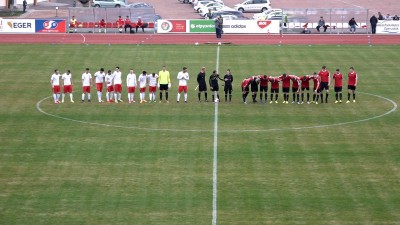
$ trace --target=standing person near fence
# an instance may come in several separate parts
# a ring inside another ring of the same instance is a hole
[[[321,15],[319,22],[318,20],[318,26],[316,28],[319,33],[320,31],[321,26],[322,28],[323,26],[324,30],[325,33],[328,27],[329,26],[325,25],[325,21]]]
[[[223,20],[221,16],[217,16],[216,20],[215,20],[216,36],[217,39],[221,39],[222,38],[223,28]]]
[[[358,26],[358,25],[354,18],[351,18],[348,24],[349,25],[350,33],[354,33],[353,34],[356,32],[356,26]]]
[[[27,5],[27,1],[25,0],[23,0],[23,13],[27,12],[26,11]]]
[[[370,18],[371,30],[372,34],[375,34],[376,33],[376,29],[378,21],[378,19],[375,15],[375,14]]]

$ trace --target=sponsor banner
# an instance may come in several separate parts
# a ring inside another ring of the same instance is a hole
[[[3,30],[3,20],[4,19],[0,18],[0,34]]]
[[[399,34],[400,32],[400,21],[384,21],[380,20],[377,25],[376,29],[376,33],[381,34]]]
[[[35,24],[35,30],[36,32],[45,33],[66,33],[66,20],[61,19],[47,20],[40,19],[36,19]]]
[[[189,20],[189,26],[190,28],[188,32],[191,33],[209,33],[214,32],[215,34],[215,21],[213,20]]]
[[[223,28],[223,32],[226,33],[265,33],[276,34],[280,32],[280,21],[276,20],[271,20],[273,21],[267,20],[224,20]]]
[[[183,33],[187,32],[187,21],[185,20],[158,20],[157,23],[157,32],[160,33]]]
[[[35,20],[33,19],[2,19],[2,32],[7,33],[34,33],[35,31]]]

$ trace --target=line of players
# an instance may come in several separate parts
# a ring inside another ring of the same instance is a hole
[[[275,77],[264,75],[252,76],[243,80],[242,83],[242,93],[243,103],[247,104],[246,98],[251,90],[253,103],[256,103],[257,94],[260,90],[260,102],[263,102],[263,94],[266,104],[268,100],[268,83],[271,83],[270,94],[270,103],[278,103],[279,87],[279,83],[282,83],[283,101],[284,104],[288,104],[290,95],[290,87],[292,87],[292,103],[304,104],[305,98],[304,94],[306,94],[306,100],[309,105],[310,103],[310,81],[313,81],[313,98],[311,102],[312,103],[318,104],[319,98],[321,103],[328,103],[329,89],[331,82],[331,76],[325,65],[317,74],[315,71],[313,75],[295,76],[297,75],[288,75],[284,72],[281,76]],[[346,103],[350,103],[351,95],[352,94],[354,104],[356,101],[356,90],[358,75],[352,66],[349,69],[347,82],[348,96]],[[333,75],[335,96],[335,103],[342,103],[342,96],[343,76],[339,69],[336,69],[336,71]],[[325,89],[325,99],[323,94]],[[300,92],[301,94],[301,102],[300,99]]]

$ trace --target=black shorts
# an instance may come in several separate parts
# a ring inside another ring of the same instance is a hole
[[[334,91],[337,92],[342,92],[342,87],[341,86],[339,87],[334,87]]]
[[[199,84],[199,89],[197,90],[202,91],[207,91],[207,87],[206,84]]]
[[[249,90],[249,86],[245,86],[247,87],[242,87],[242,92],[247,92],[248,94]]]
[[[302,87],[301,89],[302,91],[306,90],[310,90],[310,88],[308,87]]]
[[[224,91],[232,91],[232,85],[225,85],[224,87]]]
[[[356,86],[350,85],[348,85],[348,90],[352,90],[355,91],[356,90]]]
[[[282,87],[282,92],[285,93],[289,93],[290,89],[289,87]]]
[[[329,90],[329,83],[327,82],[321,82],[320,84],[320,88],[319,86],[320,91],[327,90]]]
[[[271,93],[279,93],[279,88],[275,89],[272,89],[271,87]]]
[[[168,84],[160,84],[160,89],[159,87],[160,91],[166,90],[165,91],[169,90],[168,89]]]
[[[268,92],[268,86],[260,86],[260,92]]]
[[[258,85],[256,84],[251,84],[251,92],[258,92]]]
[[[299,88],[298,87],[296,88],[297,87],[292,87],[292,91],[293,93],[298,91]]]
[[[211,86],[211,91],[219,91],[219,86]]]

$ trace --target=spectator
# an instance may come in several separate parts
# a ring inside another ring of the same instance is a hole
[[[70,21],[70,29],[71,27],[70,31],[71,33],[71,31],[76,33],[77,31],[77,21],[75,17],[76,16],[72,16],[71,20]]]
[[[207,14],[206,12],[205,18],[208,20],[212,19],[213,14],[212,13],[211,8],[209,8]]]
[[[216,34],[216,38],[219,39],[223,38],[222,37],[223,29],[222,31],[223,27],[223,20],[221,16],[218,16],[215,21]]]
[[[25,13],[26,12],[27,2],[26,0],[23,0],[23,13]]]
[[[378,18],[374,15],[370,18],[371,30],[372,34],[375,34],[376,32],[376,27],[378,22]]]
[[[398,21],[399,21],[399,18],[396,14],[393,18],[393,20]]]
[[[124,27],[125,22],[124,21],[121,17],[120,15],[117,21],[116,20],[118,31],[119,29],[119,33],[122,33],[122,30]]]
[[[382,12],[378,12],[378,20],[384,20],[384,18],[382,14],[380,13]]]
[[[392,18],[389,13],[388,13],[385,18],[385,20],[392,20]]]
[[[355,17],[351,18],[348,24],[349,24],[350,29],[350,33],[355,33],[356,31],[356,26],[358,26],[357,22],[356,22],[354,18]]]
[[[143,33],[144,31],[144,25],[142,19],[141,21],[141,17],[138,17],[138,19],[136,23],[136,32],[138,32],[138,29],[139,27],[142,28]]]
[[[129,28],[131,34],[132,32],[132,28],[131,21],[129,17],[130,16],[126,16],[126,18],[124,24],[125,33],[126,33],[126,29]]]
[[[99,32],[101,33],[104,28],[104,33],[106,33],[106,23],[104,19],[101,19],[100,23],[99,21]]]
[[[325,33],[328,27],[329,26],[325,25],[325,22],[322,16],[321,16],[319,21],[318,22],[318,26],[316,28],[319,33],[320,31],[320,27],[323,27],[324,29],[324,31]]]

